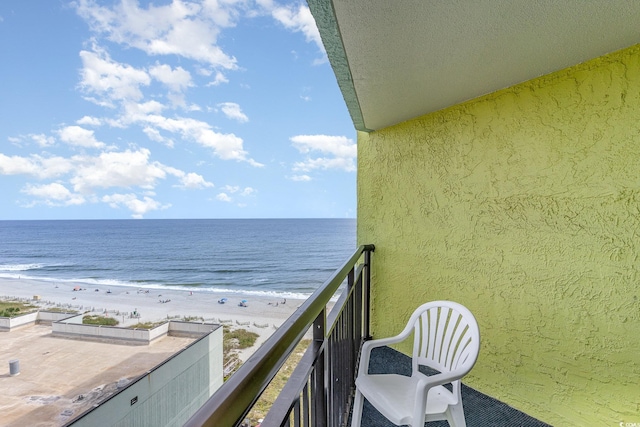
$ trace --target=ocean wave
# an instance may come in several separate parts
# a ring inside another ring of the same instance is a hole
[[[31,263],[29,264],[8,264],[0,265],[0,271],[26,271],[40,269],[45,267],[45,264],[35,263]]]
[[[121,279],[94,277],[65,277],[55,276],[55,270],[49,270],[54,264],[34,264],[25,264],[0,265],[0,278],[31,280],[40,281],[55,284],[66,284],[95,289],[100,288],[119,287],[160,291],[164,290],[193,291],[221,294],[249,296],[283,299],[307,299],[322,282],[316,283],[303,275],[297,275],[293,277],[283,277],[273,278],[264,276],[239,278],[229,277],[221,283],[206,281],[178,281],[151,279]],[[39,273],[29,274],[29,270],[38,270]],[[50,277],[47,273],[54,273]],[[83,270],[89,272],[90,268]]]
[[[288,291],[283,291],[265,290],[263,291],[247,289],[235,289],[218,287],[206,286],[203,285],[197,288],[197,292],[207,292],[219,294],[227,294],[264,297],[299,299],[307,299],[312,293],[300,293]],[[193,286],[157,284],[149,284],[133,286],[133,284],[127,285],[118,285],[144,289],[165,290],[190,291],[195,290]]]
[[[306,299],[313,293],[285,291],[267,290],[262,290],[221,287],[212,286],[202,283],[190,283],[170,284],[147,280],[126,281],[115,279],[83,278],[72,278],[66,279],[60,278],[35,276],[13,273],[0,273],[0,278],[29,280],[45,282],[56,284],[66,283],[88,288],[109,288],[110,286],[136,289],[155,290],[160,291],[165,290],[188,291],[193,291],[222,294],[277,298],[281,299],[285,298],[294,299]]]
[[[83,283],[93,287],[102,286],[116,286],[137,287],[141,287],[137,284],[133,283],[116,279],[96,278],[83,278],[81,279],[70,279],[65,281],[69,282],[78,283]]]
[[[299,293],[288,291],[264,291],[241,289],[210,288],[202,288],[198,291],[203,291],[217,293],[227,293],[231,294],[252,295],[259,297],[289,298],[292,299],[307,299],[312,293]]]
[[[112,280],[104,280],[103,282],[107,285],[117,286],[149,290],[156,290],[160,291],[165,290],[188,291],[193,291],[204,292],[220,294],[228,294],[249,296],[264,297],[299,299],[307,299],[312,293],[305,293],[286,291],[265,290],[243,289],[236,289],[221,287],[217,287],[203,284],[199,285],[189,284],[171,284],[151,283],[149,282],[142,284],[139,281],[135,283],[129,282],[124,282]],[[86,282],[86,279],[81,282]]]
[[[2,273],[0,268],[0,278],[9,279],[14,279],[27,280],[52,283],[67,283],[94,287],[101,286],[119,286],[138,287],[137,285],[124,281],[113,279],[78,278],[64,278],[45,276],[39,276],[24,274],[18,274],[18,272],[23,270],[15,270],[16,273]]]

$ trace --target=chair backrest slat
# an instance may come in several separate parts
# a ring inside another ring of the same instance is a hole
[[[445,334],[448,322],[449,309],[445,307],[439,307],[441,308],[436,308],[429,311],[434,313],[438,321],[437,335],[435,338],[434,353],[431,359],[441,364],[441,358],[442,350],[445,345],[444,342]]]
[[[454,337],[456,333],[459,322],[461,318],[460,314],[452,310],[447,309],[450,313],[447,318],[447,325],[443,335],[443,343],[440,356],[438,361],[445,366],[450,367],[450,356],[455,349],[455,345]]]
[[[419,365],[426,365],[439,371],[448,371],[456,369],[464,365],[467,360],[475,360],[479,347],[479,333],[476,321],[468,310],[458,304],[445,301],[438,301],[425,304],[417,309],[414,313],[414,330],[413,371],[417,370]]]
[[[468,329],[468,325],[462,316],[458,316],[454,334],[451,337],[449,353],[447,355],[447,366],[455,369],[456,362],[459,358],[463,349],[464,348],[460,345],[464,338]]]
[[[467,337],[466,341],[462,341],[460,344],[462,348],[461,349],[452,364],[451,369],[455,369],[459,366],[464,364],[471,355],[472,357],[472,349],[473,345],[471,337]]]

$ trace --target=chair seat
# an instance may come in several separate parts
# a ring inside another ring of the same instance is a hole
[[[420,380],[424,378],[419,375],[415,375],[411,377],[394,374],[383,374],[379,375],[369,375],[357,378],[356,384],[366,399],[388,419],[396,425],[412,424],[412,417],[417,385]],[[429,392],[425,414],[429,415],[438,414],[444,414],[448,406],[457,404],[457,400],[453,393],[443,386],[435,386]],[[426,417],[432,420],[447,418],[443,417]]]

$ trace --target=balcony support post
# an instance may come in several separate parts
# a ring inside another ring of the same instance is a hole
[[[327,397],[326,391],[327,371],[325,368],[326,364],[326,349],[323,349],[325,337],[326,319],[326,308],[320,312],[313,324],[313,340],[312,344],[314,349],[314,353],[318,355],[314,371],[312,397],[314,401],[313,405],[314,415],[321,415],[319,416],[312,416],[313,422],[313,427],[327,427],[326,413]]]
[[[371,267],[371,253],[373,249],[364,252],[364,277],[362,289],[363,307],[363,337],[365,341],[371,339],[370,330],[370,303]],[[373,244],[369,246],[373,248]]]

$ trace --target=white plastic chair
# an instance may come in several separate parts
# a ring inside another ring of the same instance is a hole
[[[452,427],[466,427],[461,395],[460,379],[470,371],[475,363],[479,352],[480,340],[479,328],[473,315],[468,309],[458,303],[447,301],[434,301],[422,305],[415,310],[404,330],[398,336],[365,342],[362,349],[361,358],[356,381],[356,390],[351,427],[360,427],[364,397],[384,416],[396,425],[409,425],[413,427],[424,427],[425,422],[446,419]],[[412,373],[410,377],[394,374],[369,374],[369,360],[373,348],[400,342],[408,338],[414,331],[414,341],[412,359]],[[428,376],[419,371],[420,364],[438,370],[437,374]],[[452,383],[452,391],[442,385]]]

